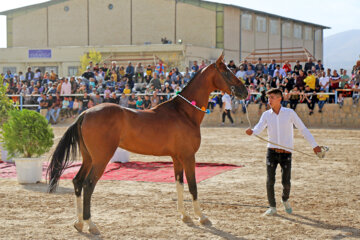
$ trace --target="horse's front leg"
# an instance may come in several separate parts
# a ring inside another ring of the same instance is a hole
[[[195,214],[195,215],[199,217],[199,220],[201,224],[206,225],[211,225],[211,221],[202,213],[200,207],[197,194],[197,187],[195,173],[195,156],[191,156],[191,157],[184,159],[184,164],[185,172],[188,184],[189,190],[192,196],[193,202],[193,206]]]
[[[177,202],[177,210],[180,212],[182,221],[185,222],[191,222],[191,219],[187,214],[184,207],[183,198],[184,187],[183,176],[183,166],[181,162],[175,158],[173,158],[174,170],[175,179],[176,183],[176,188],[178,197]]]

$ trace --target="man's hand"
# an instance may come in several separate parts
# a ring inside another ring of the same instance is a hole
[[[314,153],[316,154],[320,152],[321,152],[321,148],[318,146],[314,148],[313,149]]]
[[[247,135],[251,136],[253,132],[251,129],[247,129],[246,132]]]

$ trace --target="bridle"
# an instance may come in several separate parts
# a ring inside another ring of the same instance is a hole
[[[229,71],[220,71],[220,69],[218,68],[216,63],[213,63],[216,70],[220,73],[224,80],[230,87],[231,93],[234,94],[235,92],[235,88],[234,83],[232,83],[231,79],[230,81],[231,76],[231,72]]]

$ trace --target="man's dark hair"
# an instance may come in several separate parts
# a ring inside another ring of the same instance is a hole
[[[274,94],[279,96],[282,97],[282,91],[278,88],[274,88],[269,90],[266,92],[266,95]]]

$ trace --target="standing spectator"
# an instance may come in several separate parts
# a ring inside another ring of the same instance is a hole
[[[159,61],[155,68],[155,73],[157,73],[157,75],[164,75],[166,71],[166,67],[161,59],[159,59]]]
[[[296,83],[295,84],[299,91],[303,91],[305,87],[305,83],[304,81],[306,77],[303,71],[301,70],[299,70],[299,75],[296,79]]]
[[[27,71],[25,75],[25,79],[28,83],[29,82],[32,80],[33,80],[34,76],[34,72],[31,71],[31,67],[28,67]]]
[[[269,76],[273,77],[274,76],[274,72],[276,69],[277,63],[276,65],[276,61],[274,58],[271,62],[271,64],[269,66]]]
[[[339,83],[339,87],[340,89],[344,89],[345,85],[345,84],[349,82],[350,78],[347,74],[347,69],[346,71],[344,68],[343,73],[341,76],[341,81]]]
[[[144,81],[144,68],[140,62],[139,62],[136,67],[135,70],[135,81],[136,83],[140,82],[140,79],[142,84]]]
[[[131,88],[130,90],[128,83],[127,85],[126,83],[125,88],[123,91],[124,94],[130,94],[131,92]]]
[[[300,74],[299,71],[302,70],[302,65],[301,65],[299,60],[296,60],[296,64],[294,65],[294,69],[293,69],[295,74],[298,75]]]
[[[227,66],[230,70],[234,70],[235,69],[236,71],[237,68],[233,60],[230,60],[229,64]]]
[[[90,71],[93,72],[94,72],[94,68],[93,63],[94,62],[90,61],[88,66],[86,67],[89,68]]]
[[[82,112],[88,109],[89,101],[91,100],[87,93],[88,92],[85,92],[83,97],[82,98],[82,107],[81,112]]]
[[[329,92],[329,86],[330,80],[328,76],[327,77],[324,71],[323,73],[322,71],[321,76],[319,80],[320,89],[324,89],[325,92]]]
[[[61,121],[65,120],[64,119],[64,117],[69,118],[70,116],[69,103],[70,105],[68,97],[64,97],[64,100],[62,102],[61,112],[60,113],[62,117]]]
[[[204,60],[202,60],[200,66],[199,65],[200,70],[206,67],[208,65],[206,65]]]
[[[324,69],[323,65],[321,60],[318,60],[316,65],[315,68],[316,71],[320,71]]]
[[[312,62],[312,58],[310,57],[309,56],[308,61],[309,62],[305,63],[304,70],[306,73],[310,70],[311,71],[313,66],[314,66],[316,65]]]
[[[76,97],[74,100],[73,109],[73,113],[72,111],[73,117],[74,119],[79,112],[80,108],[80,106],[79,101]]]
[[[57,78],[57,74],[52,70],[50,72],[50,80],[54,82]]]
[[[153,69],[151,65],[148,65],[146,69],[146,76],[150,76],[150,78],[151,78],[153,71]]]
[[[222,97],[222,102],[224,103],[223,107],[224,106],[222,117],[222,121],[221,125],[224,126],[225,122],[225,117],[227,116],[233,126],[234,124],[234,122],[231,116],[231,108],[232,110],[231,101],[231,97],[226,93],[222,92],[223,96]]]
[[[63,78],[64,81],[61,86],[61,90],[60,94],[63,95],[70,95],[71,93],[71,84],[68,79],[69,78]]]
[[[134,73],[135,75],[134,67],[133,67],[131,62],[128,62],[128,65],[126,69],[126,75],[129,80],[132,81],[133,79]]]
[[[191,67],[192,71],[196,73],[197,72],[199,71],[199,67],[197,61],[193,61],[193,66]]]
[[[262,76],[263,74],[264,69],[264,65],[262,63],[262,59],[260,58],[258,58],[258,62],[255,67],[256,76]]]

